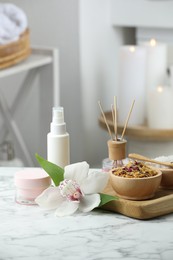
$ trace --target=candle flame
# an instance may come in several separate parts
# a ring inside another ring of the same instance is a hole
[[[163,93],[163,87],[162,86],[158,86],[157,89],[157,91],[161,93],[162,91]]]
[[[135,47],[134,46],[130,46],[132,47],[129,47],[130,52],[134,52],[135,51]]]
[[[150,45],[153,47],[156,46],[156,40],[155,39],[151,39],[150,41]]]

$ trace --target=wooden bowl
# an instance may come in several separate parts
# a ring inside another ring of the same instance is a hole
[[[154,168],[154,170],[158,172],[158,174],[154,176],[150,177],[138,178],[127,178],[119,176],[114,175],[111,171],[110,175],[111,183],[114,190],[118,196],[124,198],[124,199],[135,200],[142,200],[149,199],[153,197],[154,197],[155,193],[159,187],[162,177],[162,172],[158,169]]]
[[[160,183],[161,188],[168,189],[173,189],[173,169],[167,168],[160,168],[158,169],[162,172],[162,176],[161,185]]]

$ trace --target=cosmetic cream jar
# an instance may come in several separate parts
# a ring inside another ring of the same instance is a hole
[[[34,205],[36,204],[35,200],[37,196],[38,196],[47,188],[51,185],[51,179],[50,177],[43,169],[39,168],[30,168],[22,170],[16,172],[14,180],[16,188],[15,201],[20,204],[29,205]]]

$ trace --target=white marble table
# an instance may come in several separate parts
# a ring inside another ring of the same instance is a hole
[[[14,185],[13,178],[16,168],[0,168],[0,260],[50,260],[54,259],[59,260],[93,260],[126,259],[130,260],[139,259],[147,259],[173,260],[173,214],[146,221],[137,220],[113,213],[104,211],[94,211],[88,214],[78,214],[68,217],[56,218],[52,212],[44,211],[37,206],[27,206],[19,205],[14,202]]]

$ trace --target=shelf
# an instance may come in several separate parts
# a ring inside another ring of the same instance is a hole
[[[123,0],[111,0],[111,21],[113,26],[130,27],[162,28],[170,28],[171,30],[173,23],[173,18],[172,14],[173,2],[171,1],[163,1],[131,0],[127,0],[129,1]]]
[[[19,76],[18,74],[25,72],[21,85],[17,88],[20,90],[16,92],[15,98],[12,104],[8,105],[8,95],[4,96],[0,89],[0,111],[4,120],[4,124],[1,128],[1,134],[4,140],[9,131],[11,135],[12,139],[14,139],[20,149],[27,164],[26,166],[34,167],[34,162],[35,158],[33,158],[34,151],[31,152],[27,144],[30,138],[34,138],[34,136],[27,136],[23,137],[20,127],[17,123],[14,117],[16,111],[22,111],[24,105],[28,97],[29,91],[31,91],[33,86],[38,90],[39,99],[38,103],[39,103],[38,109],[39,117],[39,121],[37,127],[39,135],[39,138],[37,138],[37,152],[43,154],[46,149],[44,140],[47,133],[50,120],[50,113],[47,111],[51,111],[53,106],[58,106],[60,101],[59,88],[59,55],[58,49],[54,48],[50,48],[39,46],[32,46],[31,53],[27,58],[19,63],[7,68],[0,70],[0,80],[4,78],[7,79],[13,75]],[[10,83],[16,86],[16,82],[12,80]],[[37,78],[39,79],[37,84],[34,84]],[[42,156],[46,156],[45,154]]]
[[[140,126],[129,126],[127,127],[125,135],[128,137],[130,137],[132,139],[139,140],[158,141],[169,141],[173,140],[173,129],[155,129],[147,128],[149,127],[142,125],[138,125]],[[112,112],[108,111],[109,112],[105,112],[105,115],[108,123],[112,132],[114,129],[112,118]],[[103,129],[107,130],[104,120],[102,116],[100,116],[99,120],[99,124]],[[121,134],[124,126],[120,125],[118,125],[118,134],[122,135]]]
[[[33,47],[31,53],[31,55],[25,60],[19,63],[14,66],[5,69],[1,69],[0,72],[0,78],[3,78],[9,76],[26,71],[32,69],[46,65],[52,63],[53,58],[52,60],[51,52],[48,51],[44,49],[36,48]]]

